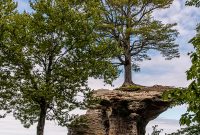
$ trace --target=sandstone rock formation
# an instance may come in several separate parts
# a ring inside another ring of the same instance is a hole
[[[80,116],[85,118],[87,122],[84,124],[79,124],[70,128],[68,135],[145,135],[145,129],[148,122],[154,119],[163,112],[169,107],[170,103],[162,100],[161,96],[164,91],[171,89],[170,87],[157,86],[150,87],[141,87],[135,91],[131,91],[131,89],[126,89],[120,90],[122,89],[114,90],[98,90],[94,92],[93,96],[97,98],[101,99],[99,104],[90,108],[84,116]]]

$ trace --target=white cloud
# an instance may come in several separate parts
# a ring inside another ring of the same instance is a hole
[[[10,114],[9,116],[3,119],[0,119],[0,135],[35,135],[36,133],[36,126],[38,125],[34,124],[31,128],[27,129],[22,126],[19,121],[14,119]],[[45,129],[44,134],[47,135],[66,135],[67,133],[67,128],[61,127],[56,125],[56,123],[48,121],[46,121]]]
[[[27,129],[23,128],[23,127],[20,123],[20,122],[15,120],[12,116],[8,116],[8,117],[4,119],[0,119],[0,135],[35,135],[36,129],[36,124],[31,127],[32,128]],[[163,134],[160,135],[164,135],[164,133],[170,133],[175,131],[180,128],[178,120],[169,119],[163,118],[159,118],[155,120],[150,122],[147,126],[146,129],[147,133],[151,133],[152,131],[152,126],[157,125],[159,125],[158,129],[164,129]],[[60,127],[56,125],[56,123],[48,121],[47,120],[45,127],[44,135],[65,135],[67,134],[67,128],[63,127]]]
[[[181,57],[170,60],[166,60],[161,56],[153,56],[151,61],[144,61],[140,63],[141,71],[137,73],[133,72],[133,79],[134,83],[146,86],[161,85],[171,86],[182,87],[187,87],[190,82],[191,81],[187,81],[186,73],[185,72],[190,68],[191,64],[189,56],[185,54],[186,55],[181,55]],[[98,80],[90,78],[89,81],[89,86],[93,89],[113,89],[122,85],[123,83],[123,72],[120,77],[116,80],[113,83],[114,87],[113,87],[109,85],[105,85],[102,80]]]
[[[141,63],[141,72],[134,75],[134,77],[137,83],[149,86],[157,84],[162,85],[172,86],[181,87],[186,87],[189,83],[186,78],[186,73],[185,73],[189,68],[191,64],[189,56],[185,55],[183,55],[179,58],[173,59],[169,61],[160,56],[157,56],[153,57],[151,61],[145,61]]]
[[[152,131],[152,126],[158,125],[158,128],[156,129],[163,129],[163,132],[159,135],[165,135],[165,133],[171,133],[175,132],[179,129],[186,127],[184,126],[180,126],[179,122],[179,118],[180,119],[182,114],[186,112],[187,105],[180,105],[182,106],[177,106],[169,109],[163,113],[156,119],[152,121],[149,122],[146,128],[147,132],[147,133],[151,133]]]
[[[147,134],[150,133],[148,134],[152,133],[152,126],[158,125],[158,128],[156,129],[163,129],[163,132],[159,135],[165,135],[165,133],[172,133],[176,131],[181,128],[179,124],[179,121],[178,120],[168,119],[164,119],[158,118],[160,119],[155,119],[157,120],[152,121],[148,124],[146,128],[146,132]]]
[[[123,81],[123,77],[121,75],[118,79],[113,82],[113,86],[108,84],[105,84],[102,79],[97,79],[91,78],[88,80],[89,86],[90,88],[95,90],[100,89],[106,89],[113,90],[113,89],[118,87],[122,85]]]
[[[195,29],[198,22],[199,24],[200,19],[200,15],[199,8],[193,7],[185,6],[185,1],[187,0],[174,0],[173,4],[169,7],[171,8],[156,11],[155,13],[154,11],[154,17],[159,20],[160,20],[164,23],[176,23],[178,24],[176,28],[182,36],[189,38],[188,41],[195,33]]]

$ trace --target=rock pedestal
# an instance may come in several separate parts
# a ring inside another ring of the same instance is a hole
[[[79,124],[70,128],[68,135],[145,135],[145,129],[148,122],[154,119],[163,112],[169,107],[170,103],[166,101],[163,101],[161,97],[164,91],[170,90],[170,87],[156,86],[151,87],[142,87],[136,91],[131,91],[127,89],[119,90],[121,89],[115,90],[98,90],[94,92],[93,96],[97,98],[101,99],[99,104],[90,108],[84,116],[80,116],[86,118],[86,124]]]

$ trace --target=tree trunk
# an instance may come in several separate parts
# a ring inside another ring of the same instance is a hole
[[[40,114],[38,123],[37,128],[37,135],[44,135],[44,131],[45,121],[47,109],[45,102],[44,104],[41,104],[40,107]]]
[[[128,50],[124,52],[126,53],[125,56],[126,54],[125,60],[124,69],[125,73],[124,74],[124,81],[123,86],[127,87],[126,86],[134,85],[134,83],[132,81],[132,67],[131,58],[131,54],[129,52],[129,48]]]

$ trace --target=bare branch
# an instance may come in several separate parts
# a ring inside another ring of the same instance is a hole
[[[125,62],[122,58],[121,56],[116,57],[118,58],[122,65],[126,64],[125,63]]]
[[[137,13],[133,14],[132,13],[132,18],[133,18],[141,13],[144,9],[149,3],[145,3],[147,4],[143,4],[141,8]]]
[[[137,48],[139,48],[136,52],[131,53],[131,57],[132,56],[139,54],[144,48],[147,44],[143,41],[141,42],[141,46]],[[133,48],[133,50],[136,49],[136,48]]]

